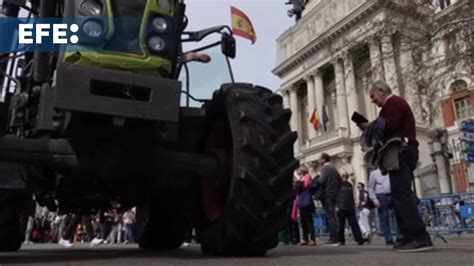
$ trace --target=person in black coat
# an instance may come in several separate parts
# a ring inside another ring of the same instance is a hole
[[[323,246],[339,246],[337,228],[337,222],[335,212],[335,207],[338,191],[340,187],[341,182],[341,178],[339,173],[337,169],[330,163],[331,159],[330,155],[324,153],[319,157],[319,162],[321,166],[320,175],[318,182],[322,189],[321,197],[320,199],[322,203],[325,215],[326,215],[327,226],[329,231],[330,239]]]
[[[368,241],[368,239],[362,238],[362,234],[356,219],[355,203],[354,198],[353,192],[353,188],[352,184],[348,181],[349,175],[345,170],[341,170],[341,176],[342,182],[337,196],[336,205],[336,211],[339,222],[338,235],[338,240],[342,246],[345,244],[345,229],[346,219],[347,219],[353,235],[356,242],[361,245]]]

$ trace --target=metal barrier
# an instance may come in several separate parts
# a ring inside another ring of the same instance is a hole
[[[430,235],[434,238],[438,237],[447,242],[443,235],[469,233],[474,233],[474,193],[458,193],[456,194],[447,194],[436,196],[425,197],[420,200],[419,208],[420,214]],[[316,237],[324,237],[328,235],[326,221],[324,211],[319,208],[315,211],[314,222]],[[397,235],[397,231],[396,220],[393,212],[391,210],[390,215],[390,223],[392,235]],[[374,210],[371,224],[374,225],[375,232],[380,232],[378,217]],[[464,204],[462,205],[456,205],[456,199]]]
[[[314,216],[314,220],[315,232],[316,237],[328,236],[329,235],[327,226],[325,214],[322,208],[317,208]]]
[[[459,235],[463,233],[474,233],[474,193],[460,193],[458,194],[448,194],[437,196],[426,197],[421,200],[419,207],[420,213],[424,221],[428,231],[434,238],[439,237],[446,241],[441,235],[444,235],[456,233]],[[464,205],[456,204],[457,201],[462,202]]]

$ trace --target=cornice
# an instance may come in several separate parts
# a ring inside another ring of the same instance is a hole
[[[438,23],[445,23],[453,19],[453,16],[456,16],[459,12],[463,12],[464,11],[460,9],[467,8],[466,12],[469,12],[468,9],[473,7],[469,7],[469,0],[459,0],[458,2],[454,3],[448,7],[436,13],[433,20],[437,22]]]
[[[381,5],[378,1],[368,1],[359,7],[343,19],[339,21],[333,26],[324,32],[315,39],[310,42],[298,52],[284,61],[275,68],[272,72],[276,75],[280,76],[290,71],[319,50],[325,45],[344,33],[353,26],[375,12]]]
[[[331,136],[331,138],[327,139],[320,143],[306,147],[300,150],[300,153],[305,155],[306,154],[310,154],[316,152],[320,152],[326,150],[328,150],[332,148],[343,147],[343,150],[348,153],[352,153],[352,149],[351,151],[350,148],[353,142],[348,138],[339,137],[338,135],[333,135],[335,136]]]
[[[355,25],[382,8],[385,8],[402,13],[409,16],[416,17],[421,17],[425,15],[415,10],[409,10],[401,5],[389,0],[371,0],[373,1],[368,1],[360,6],[347,16],[332,26],[293,55],[282,62],[272,70],[272,73],[278,76],[281,76],[287,73],[299,65],[326,45],[349,30]],[[293,34],[296,30],[304,28],[304,23],[308,20],[302,20],[298,25],[287,30],[278,40],[282,40],[289,34]]]
[[[391,0],[385,1],[381,0],[383,1],[383,6],[389,9],[405,15],[414,18],[424,18],[429,17],[429,16],[434,14],[431,10],[425,7],[421,6],[417,8],[413,8],[412,6],[406,6],[404,2],[406,2],[403,0]],[[409,3],[415,1],[407,1]],[[400,2],[402,3],[396,3],[398,2],[396,1]]]

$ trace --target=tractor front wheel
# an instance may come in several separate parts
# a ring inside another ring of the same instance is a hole
[[[275,94],[270,90],[248,84],[224,84],[221,89],[215,92],[212,101],[206,106],[208,133],[206,150],[207,154],[218,154],[225,159],[225,172],[220,179],[202,178],[201,189],[203,207],[208,223],[197,230],[203,252],[218,255],[264,256],[267,251],[278,244],[277,235],[280,230],[287,225],[287,209],[294,195],[292,184],[293,173],[300,163],[294,158],[293,145],[298,135],[290,130],[289,121],[292,112],[283,108],[281,96]]]

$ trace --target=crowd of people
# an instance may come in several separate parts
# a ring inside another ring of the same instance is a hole
[[[89,243],[93,246],[104,244],[124,244],[135,243],[134,235],[135,213],[135,207],[122,213],[115,208],[112,208],[107,211],[100,212],[94,215],[82,215],[78,214],[62,215],[49,211],[45,208],[37,207],[36,217],[30,216],[28,219],[24,244],[43,243],[58,243],[65,247],[72,247],[76,243]]]
[[[381,108],[379,115],[376,120],[370,122],[362,115],[356,112],[352,116],[352,120],[363,132],[361,138],[361,148],[366,154],[366,163],[373,166],[373,170],[370,175],[368,191],[363,183],[357,183],[358,197],[357,212],[355,203],[352,184],[348,181],[349,175],[343,170],[339,171],[331,163],[331,157],[324,152],[319,159],[319,175],[311,177],[308,170],[305,166],[301,166],[295,179],[296,198],[291,209],[291,225],[290,230],[293,240],[300,237],[298,222],[302,225],[301,241],[295,241],[302,245],[316,245],[313,220],[315,206],[314,201],[319,201],[325,214],[325,221],[329,235],[329,240],[323,245],[332,246],[345,245],[345,220],[349,223],[355,241],[361,245],[369,241],[371,232],[369,218],[373,209],[377,207],[381,230],[387,245],[393,245],[394,249],[401,252],[412,252],[425,251],[433,249],[433,245],[417,206],[417,199],[411,188],[414,179],[413,172],[417,164],[419,154],[414,115],[409,105],[403,98],[393,94],[389,85],[383,81],[379,80],[372,83],[369,92],[372,102]],[[398,233],[394,240],[390,231],[388,211],[392,207],[396,218]],[[358,224],[356,220],[356,212],[358,216]]]
[[[291,206],[291,226],[285,230],[289,232],[282,232],[280,240],[285,243],[291,243],[301,245],[317,245],[314,224],[314,218],[316,206],[319,205],[324,210],[326,227],[328,228],[329,240],[322,245],[328,246],[336,246],[345,245],[346,220],[353,235],[355,242],[361,245],[370,241],[372,233],[370,218],[371,213],[375,207],[379,208],[379,215],[381,228],[384,233],[388,230],[386,237],[386,244],[393,244],[388,217],[381,215],[387,213],[392,206],[388,205],[381,206],[377,198],[382,197],[384,194],[374,192],[376,203],[370,198],[369,193],[365,188],[364,184],[360,182],[357,185],[359,199],[357,205],[355,199],[354,188],[349,179],[349,174],[342,168],[339,172],[329,164],[330,158],[328,154],[322,154],[320,161],[324,167],[324,175],[328,180],[322,180],[320,174],[312,178],[307,167],[301,166],[294,178],[294,184],[297,194]],[[326,183],[330,181],[328,194],[322,187],[320,182]],[[378,185],[373,185],[371,190],[376,191]],[[386,175],[383,178],[388,179]]]

